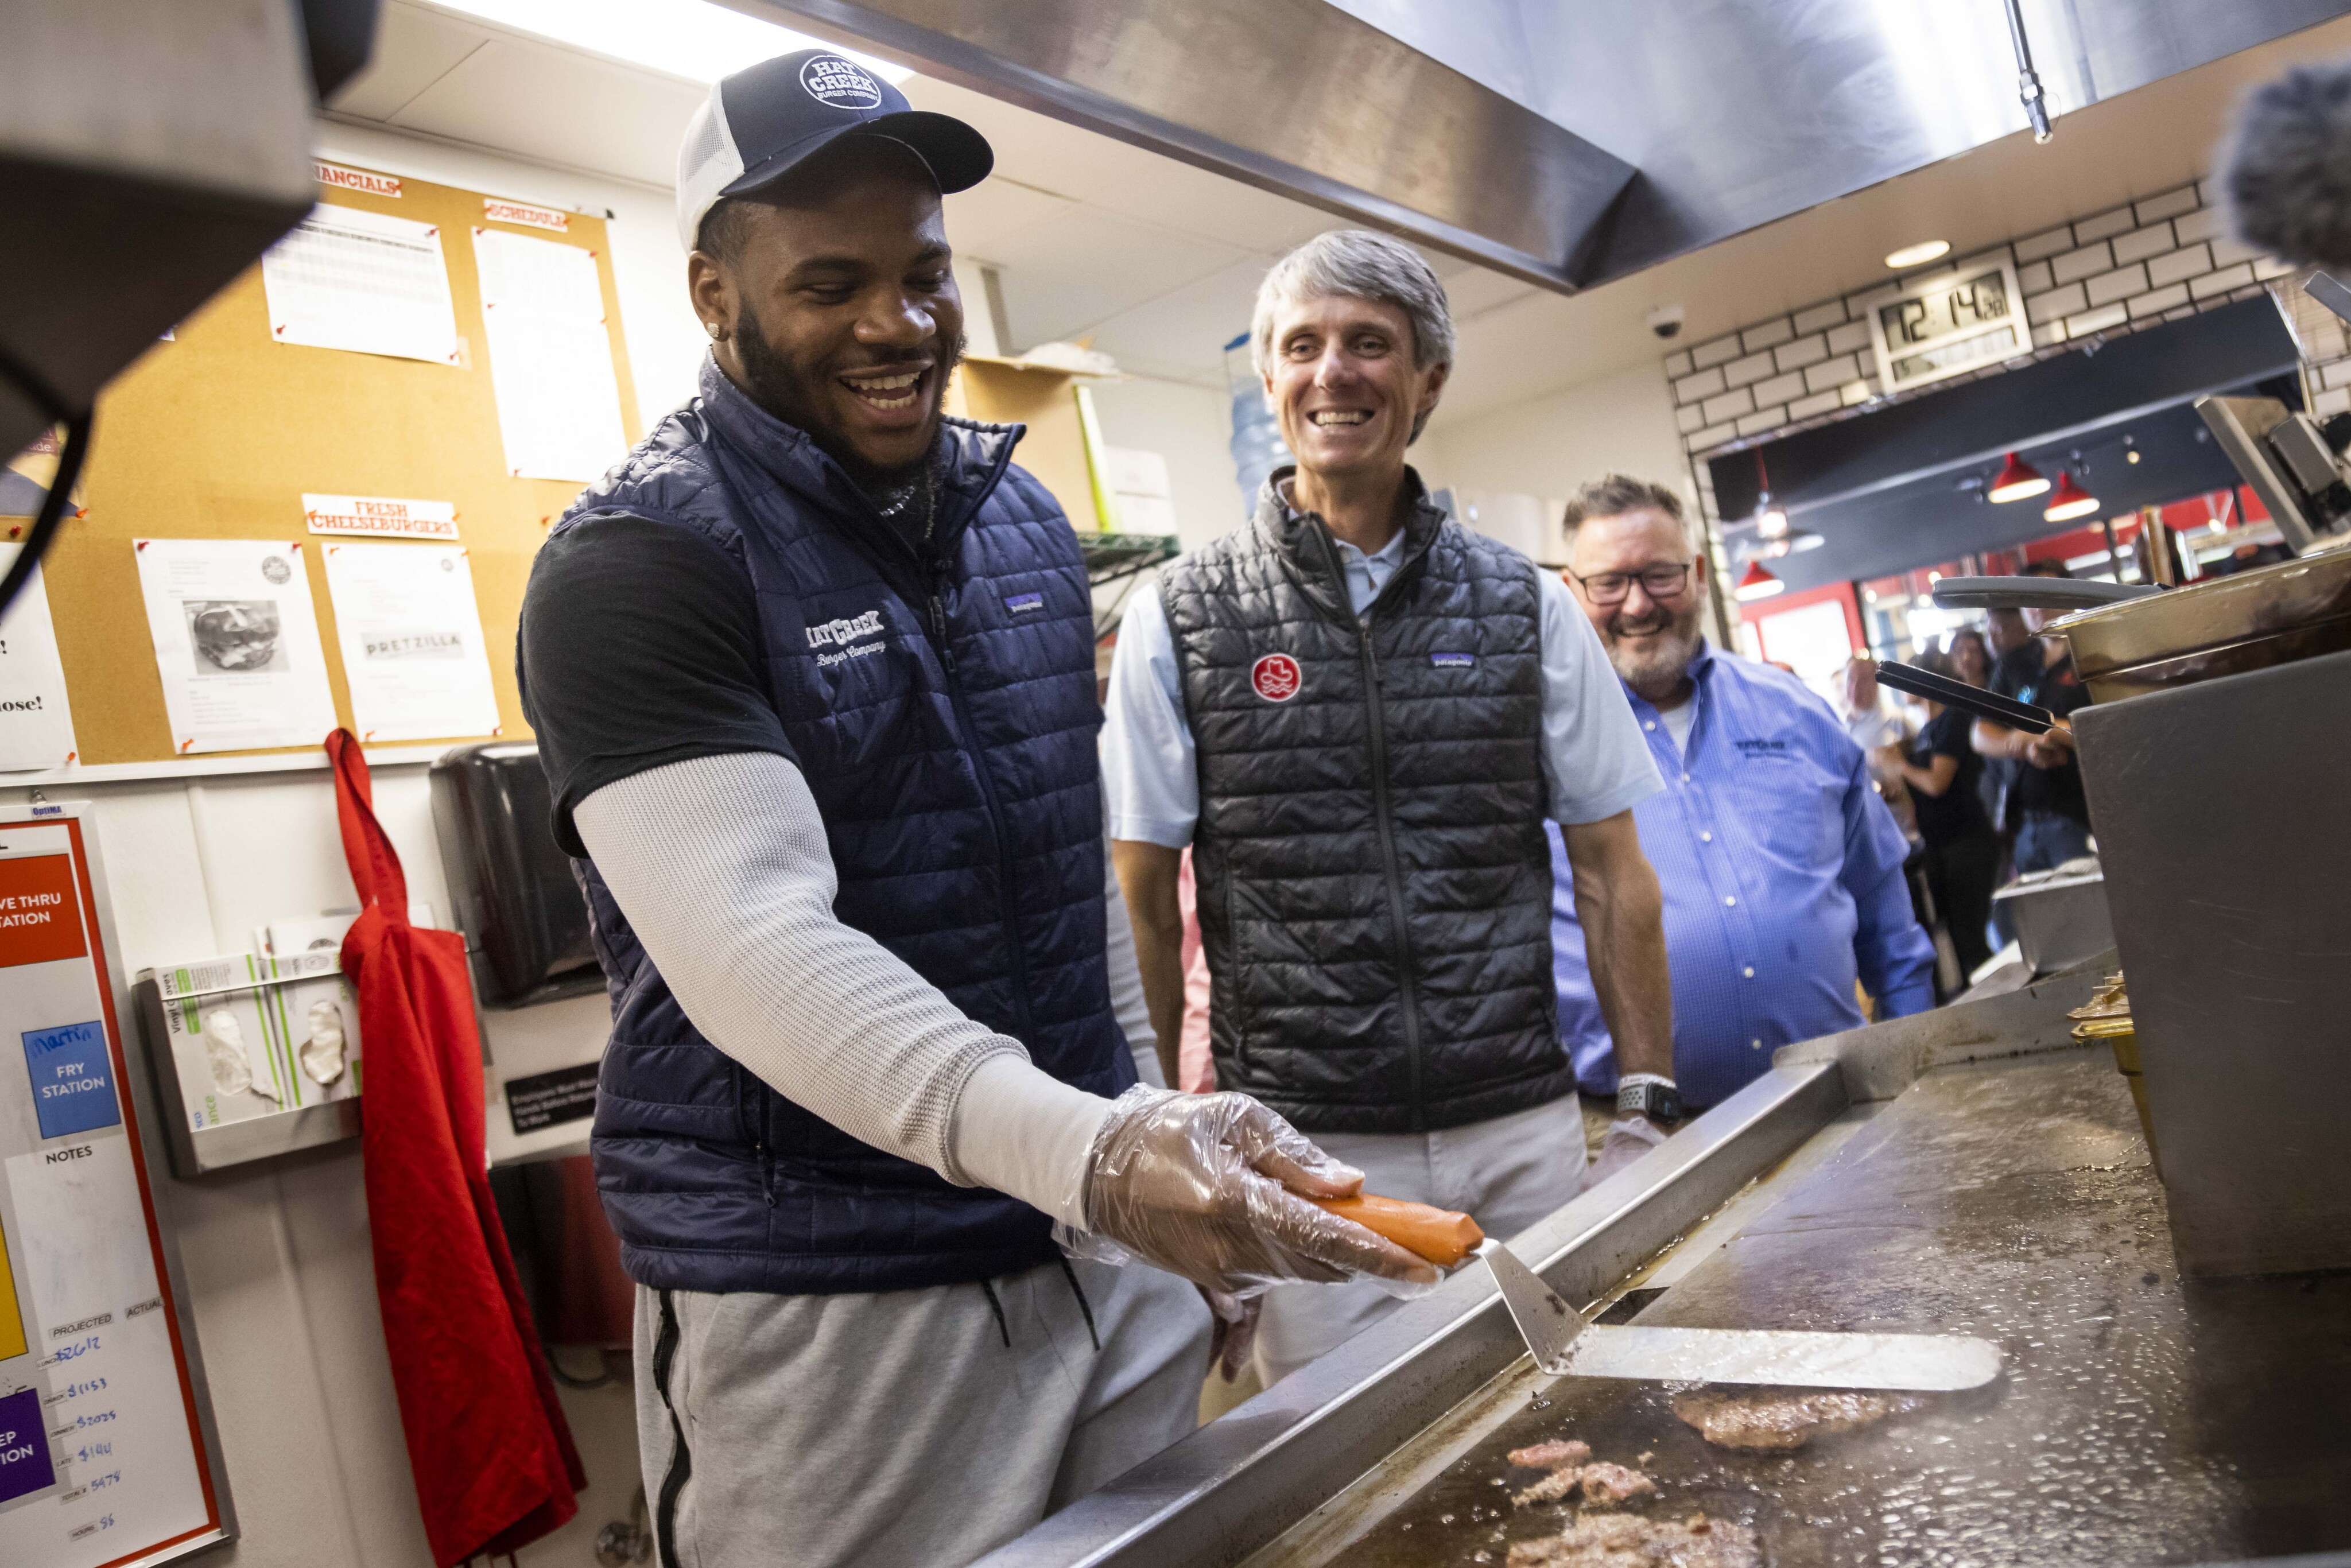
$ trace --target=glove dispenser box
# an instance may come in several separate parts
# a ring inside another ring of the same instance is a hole
[[[453,748],[433,765],[429,779],[434,825],[458,924],[466,941],[476,992],[483,1003],[513,1008],[600,989],[603,983],[592,946],[587,904],[567,856],[551,837],[551,795],[535,745],[489,742]]]

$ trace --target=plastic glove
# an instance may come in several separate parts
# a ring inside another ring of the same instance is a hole
[[[1136,1259],[1228,1295],[1249,1297],[1281,1281],[1336,1282],[1366,1277],[1400,1297],[1432,1289],[1441,1276],[1436,1267],[1364,1228],[1308,1203],[1306,1197],[1340,1197],[1360,1191],[1363,1173],[1330,1158],[1276,1113],[1249,1096],[1232,1092],[1193,1095],[1137,1084],[1117,1099],[1092,1147],[1086,1186],[1090,1235],[1057,1230],[1057,1238],[1072,1255],[1116,1263]]]
[[[1263,1303],[1262,1296],[1238,1297],[1203,1289],[1200,1293],[1211,1311],[1213,1319],[1210,1366],[1227,1383],[1235,1382],[1249,1357]]]
[[[1669,1134],[1643,1116],[1620,1117],[1613,1121],[1603,1141],[1602,1147],[1583,1184],[1587,1189],[1614,1175],[1664,1142]]]

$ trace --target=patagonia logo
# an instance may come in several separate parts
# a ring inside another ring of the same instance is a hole
[[[1474,666],[1477,655],[1468,653],[1432,653],[1429,659],[1433,666],[1439,668],[1465,668]]]
[[[1781,756],[1788,751],[1788,743],[1782,739],[1744,738],[1734,740],[1733,744],[1743,754],[1753,757]]]
[[[882,632],[883,623],[882,612],[876,609],[852,618],[840,619],[805,628],[808,644],[812,648],[843,644],[856,638],[876,634]]]
[[[1043,595],[1038,591],[1004,597],[1003,602],[1008,612],[1014,615],[1041,612],[1044,607]]]

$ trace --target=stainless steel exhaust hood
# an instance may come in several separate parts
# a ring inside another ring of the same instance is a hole
[[[1518,103],[1321,0],[725,0],[735,9],[868,43],[927,74],[1326,208],[1551,287],[1572,289],[1574,270],[1633,172],[1630,165]]]
[[[724,0],[737,9],[864,43],[938,77],[1368,222],[1564,293],[1606,281],[2024,129],[2004,0]],[[2063,137],[2063,113],[2351,11],[2348,0],[2026,0],[2021,13]]]

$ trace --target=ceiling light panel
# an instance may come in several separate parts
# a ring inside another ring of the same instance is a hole
[[[1936,239],[1903,247],[1894,251],[1884,257],[1886,267],[1898,270],[1917,267],[1939,258],[1949,253],[1951,246],[1949,241]]]

